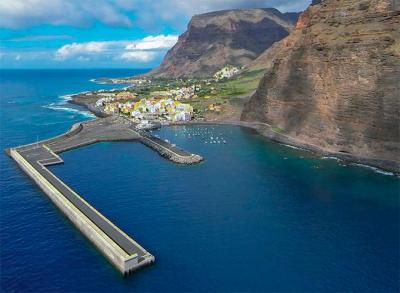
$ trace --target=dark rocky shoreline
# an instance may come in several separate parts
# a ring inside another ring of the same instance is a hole
[[[329,152],[317,146],[299,141],[289,136],[273,131],[270,125],[262,123],[238,121],[190,121],[192,122],[178,123],[172,123],[168,125],[213,125],[234,125],[248,128],[257,132],[258,134],[275,142],[292,146],[309,151],[317,155],[334,158],[349,164],[356,164],[363,165],[381,170],[385,172],[389,172],[396,176],[400,177],[400,166],[397,162],[373,158],[360,157],[352,154],[346,153]]]
[[[105,118],[111,116],[102,110],[94,105],[96,99],[88,97],[78,94],[71,97],[71,100],[67,101],[71,104],[77,105],[81,106],[85,108],[89,111],[96,116],[100,118]]]

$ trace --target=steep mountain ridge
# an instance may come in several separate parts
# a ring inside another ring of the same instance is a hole
[[[281,13],[275,9],[240,9],[212,12],[193,16],[186,32],[179,37],[177,44],[168,51],[161,65],[149,74],[154,77],[199,77],[210,76],[223,66],[228,64],[240,67],[254,59],[274,43],[285,37],[291,32],[298,17],[298,13]]]
[[[290,35],[259,56],[249,67],[263,66],[270,69],[262,79],[256,92],[247,104],[242,114],[242,120],[246,121],[267,123],[300,144],[310,144],[328,152],[344,154],[384,161],[380,166],[398,170],[400,158],[400,125],[400,13],[392,0],[317,0],[300,16],[295,29]]]

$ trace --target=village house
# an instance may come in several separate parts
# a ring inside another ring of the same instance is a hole
[[[182,103],[171,99],[142,99],[135,103],[130,109],[130,116],[136,119],[162,120],[163,119],[175,121],[188,121],[192,119],[193,109],[191,105]],[[122,110],[123,114],[127,110]]]
[[[191,121],[193,114],[193,107],[189,104],[182,103],[171,98],[165,99],[166,98],[157,99],[153,98],[149,99],[144,98],[136,102],[119,100],[117,103],[117,96],[114,98],[101,98],[96,103],[96,107],[100,107],[104,106],[104,112],[111,114],[118,114],[120,113],[132,117],[132,118],[140,121],[144,119],[151,120],[187,121]]]
[[[237,67],[231,66],[225,66],[215,73],[213,77],[215,81],[219,81],[223,79],[229,79],[238,74],[240,71]]]
[[[96,101],[95,106],[96,107],[101,107],[105,105],[106,103],[111,102],[115,99],[112,97],[103,97],[105,98],[101,98]]]
[[[119,109],[117,104],[115,103],[107,103],[104,108],[104,111],[109,114],[117,114],[119,113]]]
[[[191,99],[196,96],[195,93],[201,89],[201,85],[192,85],[192,86],[173,89],[165,91],[157,91],[153,93],[154,97],[157,98],[171,98],[175,100],[187,100]]]

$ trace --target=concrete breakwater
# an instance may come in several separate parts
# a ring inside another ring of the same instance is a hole
[[[155,258],[127,235],[103,216],[96,210],[49,171],[44,166],[63,162],[56,158],[51,158],[40,160],[35,164],[27,159],[32,150],[28,149],[22,154],[12,148],[9,153],[27,175],[28,174],[35,182],[48,196],[52,201],[64,214],[110,261],[119,271],[125,275],[143,266],[154,262]],[[36,152],[40,150],[45,148],[43,147],[33,150]]]
[[[65,151],[101,141],[136,140],[143,143],[174,162],[188,164],[198,162],[202,160],[200,156],[187,153],[144,131],[136,131],[131,122],[118,116],[76,124],[66,133],[56,137],[38,142],[5,150],[14,159],[21,168],[47,195],[52,201],[63,213],[106,257],[119,271],[125,275],[145,265],[151,264],[156,258],[106,218],[74,191],[47,169],[46,166],[65,163],[57,154]]]
[[[139,140],[144,144],[150,147],[158,152],[161,156],[165,157],[174,162],[184,164],[193,164],[201,162],[203,159],[202,157],[196,154],[189,154],[185,151],[181,150],[178,148],[159,138],[151,135],[147,132],[143,131],[140,131],[140,136]]]

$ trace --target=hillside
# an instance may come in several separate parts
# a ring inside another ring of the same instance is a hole
[[[181,77],[204,77],[212,75],[223,66],[228,64],[240,67],[252,61],[273,44],[287,36],[293,28],[298,16],[298,13],[281,13],[275,9],[242,9],[219,11],[193,16],[189,24],[186,32],[182,34],[174,47],[169,50],[160,66],[149,73],[153,77],[166,77],[170,78]]]
[[[391,0],[317,0],[300,17],[295,30],[287,37],[262,54],[256,61],[249,65],[252,70],[259,67],[270,68],[261,81],[257,90],[245,107],[241,120],[255,122],[265,122],[300,144],[310,144],[324,151],[381,161],[375,165],[398,171],[400,158],[399,136],[400,92],[400,13]]]

